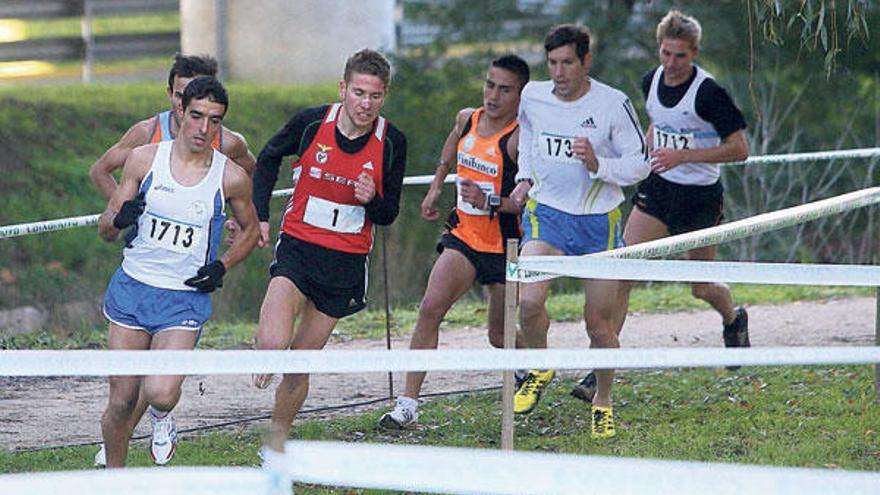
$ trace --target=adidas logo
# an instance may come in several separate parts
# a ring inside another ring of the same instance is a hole
[[[371,161],[365,162],[362,166],[363,169],[372,170],[374,170],[374,167]]]
[[[581,121],[580,127],[585,128],[591,128],[595,129],[596,125],[593,118],[589,117],[582,122]]]
[[[357,303],[354,298],[351,298],[348,304],[349,307],[353,307],[357,305]]]

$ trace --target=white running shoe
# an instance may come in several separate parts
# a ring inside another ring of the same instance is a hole
[[[94,466],[99,467],[106,467],[106,454],[105,445],[102,443],[99,450],[95,455],[94,460]]]
[[[387,430],[400,430],[417,424],[418,416],[418,401],[408,397],[402,396],[397,398],[395,408],[390,412],[384,414],[379,421],[379,426]]]
[[[150,411],[150,415],[152,426],[152,438],[150,452],[154,463],[158,465],[164,465],[172,459],[175,453],[177,441],[177,434],[176,423],[169,412],[164,418],[157,418],[151,406]]]

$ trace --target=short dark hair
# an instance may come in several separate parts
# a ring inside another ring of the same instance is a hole
[[[228,108],[228,94],[224,86],[219,80],[212,76],[199,76],[189,82],[183,92],[182,101],[182,107],[184,111],[193,100],[199,100],[207,98],[212,102],[219,103],[224,105],[224,116]]]
[[[590,51],[590,35],[588,30],[583,25],[567,24],[553,26],[545,38],[544,46],[546,54],[562,46],[573,44],[579,59],[583,59]]]
[[[390,63],[382,54],[369,48],[365,48],[357,52],[347,59],[344,70],[343,78],[347,83],[351,81],[351,77],[355,73],[370,75],[378,77],[387,89],[390,83],[391,75]]]
[[[491,67],[495,67],[506,70],[516,75],[520,83],[519,91],[529,82],[530,76],[530,69],[527,63],[519,56],[512,54],[508,54],[492,60]]]
[[[170,70],[168,78],[168,88],[173,88],[174,80],[175,77],[182,77],[189,78],[197,76],[216,76],[218,69],[218,63],[216,59],[207,55],[191,56],[187,56],[177,53],[174,57],[174,62]]]

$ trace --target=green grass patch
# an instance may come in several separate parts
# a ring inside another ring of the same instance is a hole
[[[869,288],[747,285],[734,285],[732,289],[738,304],[783,304],[795,301],[858,296],[871,296],[875,292]],[[77,331],[62,335],[49,329],[23,335],[0,336],[0,349],[92,349],[106,347],[106,326],[83,326]],[[660,313],[691,310],[709,309],[709,305],[692,297],[688,286],[684,284],[655,283],[648,286],[639,286],[632,293],[629,311],[637,313]],[[251,348],[257,321],[245,322],[210,321],[206,326],[199,344],[201,348],[220,349]],[[358,338],[384,339],[386,332],[385,310],[367,310],[340,320],[332,337],[343,341]],[[466,298],[458,303],[447,313],[441,328],[448,330],[467,327],[486,327],[487,309],[484,301]],[[581,319],[584,299],[583,293],[550,294],[547,305],[549,313],[554,321],[573,321]],[[418,317],[417,305],[393,308],[390,324],[392,336],[404,336],[410,334],[414,328]]]
[[[168,13],[125,16],[116,16],[96,17],[92,18],[92,35],[97,36],[120,34],[138,34],[176,32],[180,30],[180,16],[178,12],[168,12]],[[23,21],[24,35],[26,39],[37,39],[75,37],[81,37],[81,19],[77,18],[65,18]]]
[[[615,390],[615,413],[618,436],[607,442],[590,439],[589,406],[567,395],[575,380],[556,380],[533,413],[516,419],[516,446],[517,450],[576,454],[873,471],[880,471],[880,410],[873,391],[873,368],[868,366],[749,368],[733,374],[719,369],[689,369],[619,373]],[[290,436],[295,439],[487,448],[499,447],[501,415],[498,391],[429,400],[422,408],[419,427],[392,435],[375,427],[382,410],[328,420],[298,420]],[[258,464],[259,426],[235,431],[187,434],[180,444],[174,465],[252,466]],[[27,452],[0,452],[0,472],[46,471],[90,468],[95,446]],[[145,444],[135,444],[130,455],[130,466],[151,466]],[[384,491],[351,491],[305,486],[297,488],[297,493],[395,493]]]

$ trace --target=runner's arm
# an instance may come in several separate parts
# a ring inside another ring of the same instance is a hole
[[[621,100],[617,109],[612,116],[612,134],[611,141],[618,156],[612,157],[596,156],[599,166],[597,172],[587,171],[591,177],[621,186],[627,186],[635,184],[646,178],[650,172],[647,144],[645,137],[641,129],[638,116],[629,99]]]
[[[364,205],[367,215],[371,222],[377,225],[390,225],[396,218],[399,212],[401,190],[406,164],[407,143],[404,134],[395,127],[389,124],[383,157],[382,195],[376,194],[369,202]]]
[[[102,196],[109,200],[118,186],[117,182],[112,174],[116,170],[122,168],[133,149],[148,142],[149,137],[150,119],[138,123],[129,128],[119,141],[106,151],[90,168],[89,173],[91,180]]]

